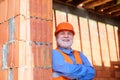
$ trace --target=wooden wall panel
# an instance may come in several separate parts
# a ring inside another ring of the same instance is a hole
[[[98,26],[99,32],[100,41],[101,55],[103,65],[102,63],[102,65],[110,67],[110,57],[109,53],[108,46],[107,34],[106,27],[104,23],[98,22]]]
[[[75,32],[74,41],[72,47],[72,48],[77,50],[81,50],[80,36],[79,28],[78,21],[78,17],[76,15],[68,14],[68,22],[72,24],[74,28]],[[76,46],[76,44],[77,44],[77,45]]]
[[[120,55],[119,50],[120,52],[119,47],[119,40],[118,35],[119,37],[118,30],[119,30],[117,26],[114,26],[115,39],[115,41],[116,49],[117,59],[120,60]]]
[[[106,80],[110,79],[112,80],[117,79],[116,76],[117,75],[119,74],[119,70],[117,74],[116,71],[116,67],[114,70],[114,66],[116,66],[116,64],[119,68],[119,61],[118,63],[120,57],[119,46],[120,43],[119,42],[120,37],[119,36],[119,30],[117,26],[110,25],[102,22],[97,21],[92,19],[86,18],[76,15],[67,12],[56,10],[54,10],[53,13],[53,35],[54,37],[54,33],[56,25],[60,23],[61,22],[65,21],[70,22],[73,26],[75,30],[74,42],[72,48],[83,52],[83,54],[87,56],[89,60],[92,64],[96,70],[96,75],[94,80],[98,80],[102,79]],[[53,39],[53,48],[55,48],[56,47],[55,36]],[[112,62],[115,61],[117,62]],[[77,47],[76,45],[77,43]],[[119,77],[118,75],[117,77]],[[113,76],[115,77],[112,77]]]
[[[89,19],[89,24],[90,34],[91,48],[93,61],[93,64],[97,66],[101,66],[102,64],[100,50],[100,46],[99,39],[98,28],[97,21],[96,21]]]
[[[81,42],[82,46],[81,44],[82,50],[82,51],[88,58],[91,63],[92,63],[92,57],[91,53],[90,40],[89,31],[88,24],[88,20],[86,18],[80,17],[79,16],[80,23],[79,21],[80,25],[80,30],[81,38]]]
[[[56,21],[56,25],[57,25],[61,22],[67,21],[66,13],[58,10],[55,10]]]
[[[110,53],[110,60],[113,61],[117,61],[117,55],[116,51],[115,38],[113,27],[112,25],[107,24],[106,26],[107,30],[108,40],[109,49]]]
[[[54,10],[53,13],[53,48],[55,49],[57,46],[54,33],[55,29],[58,24],[62,22],[66,22],[67,20],[66,13],[64,12],[62,12],[58,10]]]
[[[56,19],[55,16],[56,18],[55,11],[53,9],[53,48],[55,49],[57,46],[55,37],[54,33],[56,28],[56,21],[55,23]]]
[[[54,6],[53,21],[53,28],[55,32],[55,26],[59,23],[64,21],[68,21],[69,22],[74,26],[75,30],[75,34],[73,46],[72,46],[74,49],[82,51],[88,58],[90,62],[91,62],[94,67],[96,71],[96,75],[94,79],[92,80],[119,80],[120,78],[120,76],[118,76],[120,71],[120,66],[119,68],[120,62],[120,35],[119,26],[115,26],[114,21],[112,21],[109,19],[104,18],[100,16],[95,16],[97,15],[87,13],[87,11],[83,9],[83,11],[81,8],[80,12],[78,9],[68,6],[70,7],[57,3],[56,2]],[[55,42],[55,38],[54,37],[53,42]],[[54,44],[53,45],[54,47]],[[76,45],[78,46],[75,46]]]

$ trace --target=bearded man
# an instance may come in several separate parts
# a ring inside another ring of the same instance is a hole
[[[56,49],[52,51],[52,63],[53,67],[52,65],[53,73],[52,75],[53,79],[51,80],[92,80],[94,78],[95,74],[95,70],[90,63],[87,58],[82,52],[75,50],[74,50],[71,48],[73,41],[75,33],[73,27],[70,23],[66,22],[63,22],[61,23],[56,27],[55,34],[57,44],[57,48]],[[78,45],[77,43],[76,45]]]

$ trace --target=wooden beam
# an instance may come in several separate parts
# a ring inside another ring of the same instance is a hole
[[[103,12],[106,13],[110,13],[118,11],[120,11],[120,4],[116,4],[118,5],[115,5],[109,8],[104,10]]]
[[[72,0],[66,0],[67,3],[74,1]]]
[[[91,2],[84,5],[85,8],[91,8],[91,9],[97,6],[99,6],[108,2],[113,1],[111,0],[95,0]]]
[[[94,0],[85,0],[80,3],[81,4],[85,4],[90,2]]]
[[[97,11],[101,11],[105,9],[107,9],[111,6],[115,4],[115,2],[113,1],[109,1],[111,2],[108,2],[105,4],[98,6],[95,7],[96,12]]]
[[[112,13],[111,16],[113,17],[120,16],[120,11],[119,11]]]
[[[83,1],[77,5],[78,8],[84,5],[85,4],[89,3],[90,2],[94,0],[85,0]]]

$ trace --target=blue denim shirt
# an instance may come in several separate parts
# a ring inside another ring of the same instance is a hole
[[[69,78],[70,80],[74,79],[79,80],[91,80],[93,79],[95,75],[95,71],[93,67],[91,65],[86,56],[83,56],[85,55],[81,52],[80,51],[80,56],[82,60],[83,64],[76,64],[73,53],[73,50],[71,49],[69,50],[62,48],[59,47],[59,49],[63,51],[64,53],[68,54],[68,56],[72,59],[73,63],[74,64],[71,64],[65,61],[63,55],[62,57],[61,53],[56,50],[53,50],[52,53],[52,65],[53,65],[52,67],[55,72],[55,75],[63,76]]]

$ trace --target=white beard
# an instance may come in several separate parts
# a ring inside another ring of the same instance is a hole
[[[73,39],[61,39],[57,38],[57,41],[59,46],[65,48],[69,48],[67,49],[71,48],[73,41]],[[63,41],[66,40],[68,41]]]

